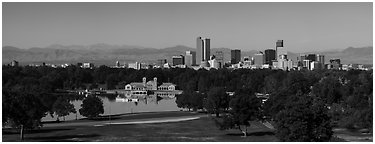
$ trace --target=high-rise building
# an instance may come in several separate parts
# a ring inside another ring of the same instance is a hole
[[[278,60],[283,59],[287,59],[287,52],[286,48],[284,48],[283,40],[278,40],[276,43],[276,59]]]
[[[254,55],[254,65],[261,66],[264,64],[264,54],[261,52],[260,52]]]
[[[196,49],[197,47],[196,54],[196,63],[198,64],[202,63],[200,62],[203,61],[204,49],[203,50],[204,46],[204,43],[202,38],[201,37],[197,37],[196,42]]]
[[[275,50],[271,49],[267,49],[266,51],[265,49],[265,64],[267,64],[272,65],[272,61],[275,60],[276,60],[275,55],[276,55]]]
[[[317,55],[315,54],[308,54],[306,57],[306,59],[312,61],[316,61],[316,59]]]
[[[318,62],[316,61],[314,61],[310,63],[310,70],[319,69],[323,68],[321,67],[322,65]]]
[[[206,38],[204,41],[204,61],[206,61],[210,60],[210,39]]]
[[[172,56],[172,66],[180,65],[184,65],[185,64],[184,61],[184,56],[182,55],[178,55],[180,56]]]
[[[215,55],[216,57],[217,63],[218,61],[219,68],[223,68],[224,64],[224,55],[222,51],[216,51]]]
[[[231,50],[231,64],[236,64],[240,62],[241,58],[241,51],[237,49],[233,50]]]
[[[278,68],[281,69],[285,70],[289,69],[288,65],[289,61],[288,63],[287,51],[285,47],[284,48],[283,40],[278,40],[276,43],[276,59],[278,62]]]
[[[192,51],[186,51],[185,56],[185,65],[189,67],[192,66],[196,65],[196,52]]]
[[[318,64],[322,65],[319,67],[323,68],[325,64],[325,56],[323,55],[317,54],[316,57],[316,61],[320,63]]]
[[[201,37],[198,37],[196,43],[197,41],[197,45],[196,62],[197,64],[201,64],[202,66],[206,66],[208,65],[208,61],[210,56],[210,39],[207,38],[203,40]]]
[[[303,67],[307,68],[308,70],[312,69],[310,68],[311,66],[310,62],[312,61],[306,59],[304,60],[303,61]]]
[[[283,40],[278,40],[276,43],[276,47],[283,47]]]
[[[158,59],[157,61],[157,65],[161,67],[163,67],[166,62],[167,64],[167,59]]]

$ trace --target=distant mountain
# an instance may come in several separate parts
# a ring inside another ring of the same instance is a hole
[[[335,58],[339,58],[343,64],[351,64],[349,63],[356,64],[372,64],[373,62],[373,47],[371,46],[367,46],[369,47],[363,47],[357,48],[349,47],[345,49],[340,51],[339,50],[333,51],[328,51],[318,53],[321,54],[325,55],[325,59],[326,63],[329,62],[330,59]],[[309,53],[304,53],[307,54]]]
[[[42,63],[42,62],[59,64],[62,63],[92,62],[96,65],[113,65],[117,61],[124,63],[135,62],[135,61],[152,63],[156,63],[156,59],[167,59],[170,63],[172,55],[184,55],[186,51],[194,51],[197,49],[181,45],[160,49],[137,46],[121,45],[123,46],[103,44],[97,44],[88,46],[76,45],[65,46],[63,45],[52,45],[45,48],[40,48],[36,47],[27,49],[22,49],[10,46],[4,46],[2,50],[3,54],[2,56],[3,64],[9,63],[13,60],[17,60],[24,65],[32,63]],[[325,55],[326,62],[328,62],[330,58],[340,58],[343,63],[351,63],[372,64],[372,47],[354,48],[350,47],[341,51],[332,51],[319,53]],[[224,61],[230,61],[230,52],[231,48],[211,48],[211,55],[215,55],[217,51],[222,51],[224,54]],[[241,51],[241,57],[248,56],[252,56],[259,51],[253,50],[249,51]],[[288,58],[296,61],[299,54],[288,52]]]

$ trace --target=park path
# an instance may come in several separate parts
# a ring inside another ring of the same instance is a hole
[[[174,122],[176,122],[185,121],[198,119],[202,117],[207,117],[207,115],[203,114],[201,115],[181,116],[168,117],[156,118],[146,118],[126,119],[127,120],[121,119],[109,120],[101,121],[81,121],[83,122],[77,121],[66,123],[52,123],[44,124],[43,127],[55,127],[74,126],[103,126],[107,125],[126,124],[135,124],[154,123]]]

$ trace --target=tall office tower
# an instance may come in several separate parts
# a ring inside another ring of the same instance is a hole
[[[240,62],[241,58],[241,51],[237,49],[233,50],[231,50],[231,64],[236,64]]]
[[[182,55],[178,55],[180,56],[172,56],[172,66],[180,65],[184,65],[184,56]]]
[[[307,67],[305,66],[303,61],[306,60],[306,55],[302,54],[301,53],[299,57],[297,57],[298,65],[296,66],[301,67]]]
[[[210,60],[210,39],[206,38],[204,41],[204,61],[206,61]]]
[[[275,60],[276,60],[275,55],[276,55],[275,50],[271,49],[267,49],[266,51],[265,49],[265,64],[267,64],[272,65],[272,61]]]
[[[218,61],[219,68],[223,68],[224,64],[224,55],[222,51],[216,51],[215,55],[216,57],[217,63]]]
[[[189,67],[195,65],[196,65],[196,52],[192,51],[186,51],[185,58],[185,65]]]
[[[201,37],[197,37],[196,42],[197,47],[196,54],[196,62],[198,65],[202,63],[200,62],[204,59],[202,58],[204,53],[204,49],[202,48],[204,48],[203,43],[204,45],[203,40]]]
[[[316,61],[316,56],[317,58],[316,54],[308,54],[306,57],[306,59],[312,61]]]
[[[297,57],[298,61],[303,62],[303,60],[306,60],[306,55],[301,54],[300,57]]]
[[[278,68],[280,69],[287,70],[288,68],[288,63],[287,52],[286,48],[284,48],[283,40],[278,40],[276,43],[276,59],[278,62]]]
[[[287,52],[286,48],[283,47],[283,40],[278,40],[276,43],[276,55],[277,53],[276,58],[277,60],[286,59],[287,59]]]
[[[316,57],[316,61],[320,63],[318,64],[322,65],[319,67],[324,68],[325,62],[325,56],[323,55],[317,54]]]
[[[201,66],[206,67],[208,66],[208,62],[210,55],[210,39],[207,38],[203,40],[201,37],[198,37],[197,40],[197,52],[196,59],[197,57],[196,62],[197,64],[201,64]]]
[[[264,54],[262,52],[258,52],[260,53],[254,54],[254,65],[261,66],[264,64]]]
[[[309,67],[311,67],[311,63],[310,65],[311,61],[306,59],[304,60],[303,61],[303,67],[307,68],[308,70],[312,69]]]
[[[163,67],[165,63],[166,64],[167,63],[167,59],[158,59],[157,61],[157,65],[161,67]]]

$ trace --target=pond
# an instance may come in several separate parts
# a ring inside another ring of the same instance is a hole
[[[148,112],[169,111],[178,111],[181,109],[177,107],[176,101],[175,103],[176,98],[171,98],[167,97],[163,98],[153,95],[149,95],[138,97],[140,96],[134,96],[128,97],[117,95],[119,96],[111,96],[113,97],[99,95],[98,97],[102,99],[104,108],[104,113],[101,115],[127,114],[126,113]],[[76,114],[72,113],[71,112],[69,116],[65,116],[65,120],[73,120],[83,118],[85,117],[79,114],[79,109],[81,108],[82,100],[74,100],[70,102],[74,105],[77,112]],[[51,117],[48,113],[48,115],[42,118],[42,121],[56,121],[57,116]],[[63,120],[63,116],[58,119]]]

